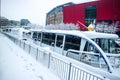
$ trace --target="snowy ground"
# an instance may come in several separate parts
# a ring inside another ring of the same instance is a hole
[[[53,74],[44,66],[36,61],[29,55],[16,45],[6,37],[2,34],[0,32],[0,80],[61,80],[58,77]]]

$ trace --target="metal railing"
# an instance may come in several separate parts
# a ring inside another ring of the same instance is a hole
[[[113,80],[119,80],[120,78],[115,76],[110,76],[113,74],[108,73],[100,74],[105,71],[99,72],[101,71],[97,69],[83,63],[77,61],[65,56],[63,56],[54,52],[47,50],[41,47],[34,44],[32,44],[26,41],[22,40],[20,40],[8,34],[4,33],[8,38],[9,36],[9,40],[10,39],[17,45],[27,52],[29,54],[35,59],[39,62],[46,66],[49,69],[62,80],[106,80],[104,79]],[[97,72],[95,71],[98,70]]]
[[[106,66],[107,67],[105,64],[104,60],[102,58],[99,53],[90,52],[84,51],[80,51],[71,49],[70,48],[67,52],[66,56],[73,58],[79,61],[86,62],[90,65],[93,66],[100,67],[101,69],[103,64],[104,68]],[[115,54],[105,53],[109,60],[111,64],[114,68],[117,67],[119,67],[120,65],[120,54]],[[74,57],[74,55],[70,56],[72,55],[68,55],[70,54],[74,54],[75,52],[78,57]],[[89,59],[86,59],[87,58]],[[96,65],[93,65],[94,64]]]

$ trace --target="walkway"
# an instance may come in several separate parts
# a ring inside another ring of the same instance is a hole
[[[39,63],[35,60],[29,55],[16,45],[5,36],[4,35],[0,33],[0,80],[60,80],[60,79],[50,72],[46,67]]]

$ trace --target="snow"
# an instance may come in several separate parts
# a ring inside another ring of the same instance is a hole
[[[39,63],[24,51],[16,45],[6,37],[2,34],[0,32],[0,80],[51,80],[49,79],[54,80],[60,80],[57,76],[52,73],[51,73],[49,69],[43,65]]]
[[[116,73],[118,74],[118,77],[115,76],[110,73],[107,72],[93,67],[78,61],[72,59],[65,56],[60,55],[53,52],[50,53],[52,53],[52,57],[54,57],[64,62],[62,63],[59,63],[59,66],[56,65],[58,65],[58,61],[54,60],[55,62],[52,63],[49,69],[46,68],[46,67],[39,63],[34,60],[36,59],[31,58],[31,56],[26,53],[20,48],[8,39],[4,35],[0,34],[0,40],[2,43],[0,45],[0,80],[52,80],[61,80],[56,76],[59,76],[62,80],[67,76],[63,75],[66,74],[68,70],[66,68],[65,64],[63,69],[63,63],[69,63],[67,64],[72,63],[72,66],[77,67],[79,69],[96,76],[102,77],[104,76],[109,78],[113,80],[120,80],[119,73],[120,75],[120,72],[118,70],[114,72],[113,73],[113,74]],[[75,77],[74,73],[76,74],[76,69],[75,71],[71,69],[72,76],[74,76]],[[27,39],[26,43],[33,44],[33,41],[32,41],[29,43],[29,40]],[[14,34],[10,36],[12,36],[16,37],[21,39],[21,38]],[[49,47],[45,47],[43,48],[49,51]],[[56,75],[54,75],[48,70],[51,70]],[[34,52],[32,49],[31,53]],[[34,43],[34,47],[36,47],[35,45]],[[6,52],[7,54],[7,55],[5,54]],[[79,75],[79,73],[77,74],[78,75]],[[9,32],[8,34],[10,34]],[[41,47],[40,49],[42,49]],[[7,52],[6,50],[7,48]],[[52,60],[53,62],[53,59]],[[120,68],[119,69],[120,71]],[[77,77],[78,78],[79,76]]]

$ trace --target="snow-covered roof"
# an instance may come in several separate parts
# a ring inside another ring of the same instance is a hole
[[[105,33],[101,33],[92,31],[86,31],[88,32],[84,32],[82,33],[90,38],[118,38],[118,35],[114,34]]]
[[[39,31],[52,33],[63,34],[73,35],[80,36],[87,36],[87,37],[92,39],[97,38],[116,38],[114,39],[119,38],[118,35],[114,34],[102,33],[97,32],[93,31],[84,31],[70,30],[30,30],[34,32],[35,31],[39,32]]]

